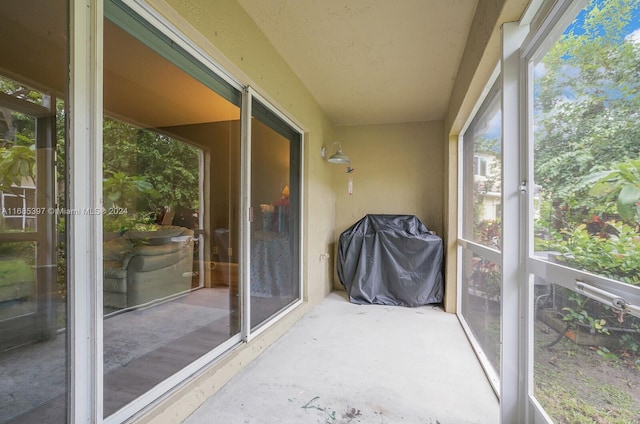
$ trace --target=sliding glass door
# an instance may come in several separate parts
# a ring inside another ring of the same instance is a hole
[[[488,90],[462,137],[460,169],[459,316],[497,392],[501,393],[502,417],[525,422],[584,423],[636,423],[640,414],[640,201],[640,70],[640,2],[628,0],[559,1],[544,2],[529,27],[521,22],[505,25],[501,74],[493,88]]]
[[[0,74],[0,422],[126,422],[289,311],[301,301],[302,130],[258,94],[235,80],[194,44],[147,5],[135,0],[73,1],[4,0],[0,5],[0,37],[3,41]]]
[[[141,22],[132,10],[120,3],[107,3],[104,25],[103,212],[103,324],[104,416],[127,417],[140,406],[135,401],[171,377],[174,383],[165,383],[168,389],[178,380],[174,375],[229,342],[239,341],[240,319],[238,296],[238,265],[242,253],[237,249],[239,229],[240,111],[241,91],[231,86],[150,26]]]
[[[174,41],[143,20],[124,2],[108,0],[105,4],[104,37],[104,108],[102,148],[104,209],[103,214],[103,410],[109,421],[120,422],[147,405],[165,390],[169,390],[278,316],[301,299],[300,269],[301,131],[249,88],[245,90],[227,81]],[[244,221],[244,193],[250,193],[252,209],[261,220]],[[242,236],[249,234],[249,244],[244,244]]]
[[[250,224],[249,287],[249,305],[250,327],[252,332],[270,320],[274,315],[301,299],[300,268],[300,215],[301,193],[300,189],[301,157],[301,133],[271,110],[265,104],[254,97],[252,102],[251,139],[251,201],[252,219]]]
[[[531,48],[525,62],[528,69],[529,121],[529,171],[527,260],[529,324],[530,405],[537,422],[579,423],[637,423],[640,410],[640,308],[640,276],[640,129],[638,115],[640,108],[640,3],[633,1],[592,1],[575,3],[567,2],[545,21],[545,35]]]

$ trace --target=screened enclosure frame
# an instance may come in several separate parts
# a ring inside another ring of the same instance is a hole
[[[500,70],[497,66],[493,72],[467,122],[458,138],[458,156],[459,160],[458,171],[458,211],[457,264],[457,314],[461,324],[468,336],[469,341],[473,348],[495,393],[499,397],[500,387],[500,376],[492,367],[488,356],[474,335],[469,323],[463,314],[463,305],[464,289],[462,280],[464,272],[463,267],[464,262],[463,257],[464,252],[480,256],[494,263],[502,263],[502,252],[494,247],[486,246],[474,240],[472,235],[473,205],[471,200],[465,197],[470,187],[469,178],[473,179],[476,173],[472,165],[476,161],[473,152],[469,150],[469,144],[464,142],[474,130],[473,126],[477,117],[486,114],[490,103],[497,101],[500,105],[500,100],[497,96],[500,90]]]
[[[605,304],[613,298],[619,298],[631,305],[640,304],[640,288],[614,279],[547,260],[536,255],[533,242],[535,237],[534,232],[535,193],[532,186],[526,193],[526,205],[521,213],[522,226],[526,231],[521,244],[523,255],[523,273],[521,277],[526,284],[526,304],[524,308],[526,320],[524,363],[522,367],[526,382],[524,396],[526,404],[523,406],[528,422],[539,423],[551,423],[553,420],[535,396],[533,371],[534,359],[533,349],[534,343],[533,324],[536,312],[533,308],[535,279],[541,277],[555,286],[566,289],[573,293],[580,293]],[[521,135],[526,149],[524,160],[521,164],[526,181],[534,181],[534,112],[533,101],[534,93],[533,84],[534,78],[533,63],[540,51],[545,51],[560,38],[565,29],[590,2],[586,0],[575,1],[560,0],[543,5],[540,9],[539,13],[531,23],[531,31],[527,38],[522,41],[519,57],[521,71],[520,82],[524,100],[521,104],[522,112],[520,122],[524,123]]]
[[[458,138],[458,194],[458,238],[457,242],[458,262],[458,316],[482,364],[487,361],[481,347],[475,340],[461,308],[463,267],[461,256],[464,249],[502,264],[500,320],[501,324],[500,348],[501,354],[501,369],[498,384],[489,369],[487,373],[499,397],[502,422],[543,423],[554,422],[534,394],[534,326],[536,318],[536,299],[535,286],[543,280],[574,293],[580,293],[605,305],[627,304],[630,310],[629,314],[635,316],[635,307],[640,301],[640,289],[603,276],[566,266],[536,255],[533,243],[536,191],[534,176],[534,148],[533,144],[534,120],[533,62],[538,52],[550,47],[581,10],[589,3],[585,0],[575,1],[565,0],[531,2],[519,22],[502,24],[502,43],[498,81],[502,88],[502,179],[503,201],[502,209],[503,249],[499,251],[473,241],[464,234],[465,204],[463,183],[464,173],[472,172],[464,158],[463,135]],[[486,94],[496,78],[495,72],[478,101],[479,105],[486,101]],[[483,109],[478,105],[469,116],[469,124]],[[468,130],[468,125],[461,132],[462,135]]]

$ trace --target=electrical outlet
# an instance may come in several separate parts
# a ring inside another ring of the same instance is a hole
[[[218,248],[219,247],[215,246],[213,248],[213,254],[216,255],[218,254]]]
[[[228,248],[227,251],[229,257],[232,257],[233,255],[233,250],[232,248]]]

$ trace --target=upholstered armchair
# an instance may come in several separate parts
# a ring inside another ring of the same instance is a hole
[[[104,242],[104,306],[117,309],[133,307],[159,300],[190,290],[192,283],[193,250],[194,246],[194,231],[186,228],[174,226],[161,226],[155,231],[128,231]]]

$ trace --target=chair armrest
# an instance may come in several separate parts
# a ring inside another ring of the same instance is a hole
[[[132,251],[125,256],[123,260],[123,268],[127,268],[130,262],[134,257],[141,256],[155,257],[156,256],[170,255],[181,250],[188,248],[193,245],[193,240],[190,236],[171,237],[172,242],[160,245],[143,245],[134,247]]]

